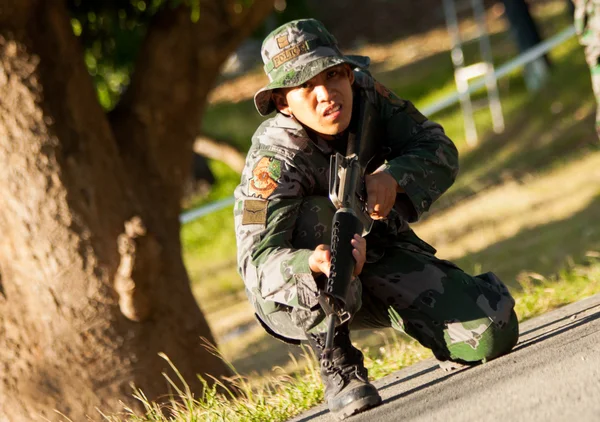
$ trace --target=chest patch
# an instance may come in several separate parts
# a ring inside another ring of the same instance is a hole
[[[274,192],[278,185],[278,180],[281,174],[281,161],[267,157],[262,157],[253,170],[253,175],[249,182],[248,190],[251,195],[259,198],[266,199]]]

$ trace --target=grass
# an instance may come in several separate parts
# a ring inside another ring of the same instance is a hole
[[[452,260],[471,273],[493,270],[508,284],[516,299],[516,311],[521,321],[591,295],[600,292],[600,230],[596,226],[600,212],[600,153],[593,126],[595,106],[583,52],[573,38],[552,51],[553,70],[545,87],[538,93],[527,93],[520,71],[500,80],[500,91],[507,128],[503,134],[493,134],[489,113],[482,109],[475,116],[481,143],[470,150],[465,144],[460,109],[457,105],[433,116],[457,144],[461,155],[461,172],[455,184],[436,204],[424,220],[414,226],[417,233],[437,248],[439,256]],[[254,325],[252,312],[235,269],[235,245],[231,207],[183,226],[181,233],[186,265],[193,281],[193,288],[219,344],[220,351],[239,373],[233,384],[239,395],[235,396],[207,387],[202,397],[193,397],[185,388],[185,380],[169,381],[175,398],[163,408],[137,392],[137,398],[145,407],[145,412],[126,411],[123,415],[106,416],[111,421],[204,421],[239,420],[282,421],[320,402],[322,391],[313,357],[268,337],[261,328]],[[449,53],[438,47],[440,39],[429,39],[425,36],[413,42],[432,43],[431,51],[413,60],[403,57],[402,43],[386,52],[388,65],[374,63],[374,76],[420,107],[454,89]],[[405,336],[388,329],[366,336],[355,336],[357,346],[364,350],[371,377],[378,378],[429,356],[429,352]],[[205,131],[211,136],[230,140],[242,150],[247,149],[252,132],[261,120],[249,99],[234,104],[224,102],[211,105],[204,119]],[[553,1],[534,9],[545,37],[557,32],[571,22],[562,1]],[[211,166],[220,182],[208,198],[202,198],[196,204],[230,196],[240,176],[214,161]],[[517,54],[508,34],[499,23],[491,37],[497,65]],[[233,338],[230,334],[241,327],[245,330]],[[473,97],[477,103],[484,95],[479,94]]]
[[[304,363],[300,364],[295,358],[290,358],[295,369],[290,373],[274,367],[271,374],[260,378],[259,382],[239,374],[226,385],[219,381],[213,384],[203,380],[205,386],[203,394],[197,397],[190,391],[184,379],[173,380],[165,376],[172,391],[171,398],[160,403],[150,400],[138,389],[133,396],[140,402],[144,410],[140,412],[128,407],[121,414],[103,415],[104,420],[112,422],[170,421],[205,422],[237,421],[244,422],[275,422],[284,421],[322,402],[323,390],[315,357],[309,350],[303,349]],[[563,269],[555,277],[547,278],[535,273],[523,274],[519,281],[522,290],[516,296],[516,311],[521,322],[560,306],[586,297],[600,291],[600,253],[590,253],[588,264]],[[401,334],[381,335],[380,347],[362,349],[365,356],[365,365],[369,370],[371,378],[377,379],[431,356],[431,352]],[[163,356],[177,373],[176,369],[167,357]]]

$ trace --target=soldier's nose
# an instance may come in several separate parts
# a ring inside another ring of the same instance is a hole
[[[322,102],[323,101],[328,101],[330,98],[330,93],[328,89],[325,85],[316,85],[314,89],[317,96],[318,101]]]

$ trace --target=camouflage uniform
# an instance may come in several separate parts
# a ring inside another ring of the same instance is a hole
[[[600,138],[600,40],[600,0],[574,0],[575,8],[575,26],[580,42],[585,48],[585,52],[586,60],[590,69],[592,82],[592,86],[598,106],[596,116],[596,130]]]
[[[356,67],[354,89],[363,93],[360,97],[374,105],[386,132],[381,143],[380,169],[391,174],[406,193],[398,194],[395,206],[386,220],[375,221],[372,232],[367,237],[367,261],[360,276],[352,281],[347,306],[352,316],[350,329],[393,327],[404,331],[432,350],[438,359],[474,362],[489,359],[510,351],[518,338],[518,324],[513,310],[514,300],[505,287],[492,272],[474,277],[466,274],[452,263],[435,257],[435,249],[416,236],[410,227],[453,182],[458,172],[458,156],[456,148],[440,126],[424,117],[410,102],[399,98],[371,77],[366,69],[368,58],[343,56]],[[345,139],[342,133],[335,141],[326,141],[291,117],[279,113],[263,123],[254,134],[240,183],[235,192],[236,202],[234,210],[238,249],[239,272],[245,283],[247,294],[266,330],[278,337],[292,342],[306,339],[307,333],[322,333],[325,329],[324,314],[317,301],[323,276],[314,278],[307,261],[317,245],[330,243],[330,226],[335,209],[328,197],[329,158],[337,151],[345,152]],[[271,84],[256,94],[255,101],[259,112],[264,115],[274,109],[269,94],[281,77],[273,77]],[[296,55],[285,51],[298,46],[288,44],[285,36],[279,38],[280,57],[293,63]],[[289,86],[298,86],[306,76],[284,67]],[[266,73],[274,57],[266,57],[263,51]],[[327,67],[321,63],[319,72]]]

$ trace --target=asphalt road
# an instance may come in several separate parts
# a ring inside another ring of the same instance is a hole
[[[434,360],[430,359],[401,370],[375,382],[383,399],[383,405],[347,419],[351,422],[441,421],[445,422],[484,421],[539,421],[600,422],[600,294],[521,323],[520,342],[510,354],[479,366],[447,373],[440,369]],[[294,418],[293,422],[334,421],[324,404]]]

